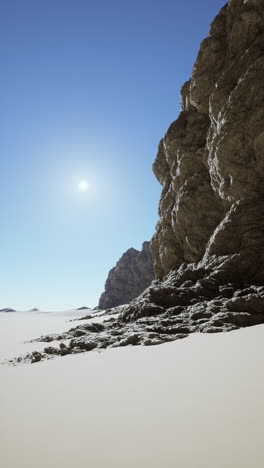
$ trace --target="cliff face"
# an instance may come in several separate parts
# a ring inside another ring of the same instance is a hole
[[[144,242],[141,251],[131,248],[125,252],[117,263],[115,267],[111,269],[105,284],[105,290],[100,298],[98,307],[101,309],[105,309],[128,303],[129,302],[140,294],[145,289],[149,286],[154,277],[153,266],[153,259],[150,251],[149,242]]]
[[[264,241],[263,232],[264,224],[261,220],[263,208],[264,142],[264,84],[263,80],[264,62],[264,3],[257,0],[232,0],[221,11],[212,24],[208,38],[203,41],[190,80],[183,86],[181,94],[182,111],[178,119],[172,123],[160,144],[158,154],[153,166],[154,173],[163,187],[159,210],[160,219],[152,244],[156,275],[161,278],[184,262],[198,262],[202,260],[208,266],[213,256],[228,256],[224,264],[219,257],[218,262],[222,269],[235,273],[236,277],[263,278],[264,261],[259,253]]]
[[[222,330],[226,322],[232,323],[231,312],[256,313],[255,324],[264,321],[264,290],[262,286],[264,279],[264,122],[264,3],[257,0],[230,0],[212,23],[208,38],[203,41],[189,81],[184,84],[181,93],[182,110],[177,120],[171,124],[165,136],[160,143],[153,170],[163,187],[159,208],[159,221],[151,244],[157,281],[140,297],[124,310],[123,320],[128,321],[147,315],[147,307],[160,306],[166,314],[171,307],[184,307],[185,320],[182,314],[176,320],[192,323],[192,313],[199,309],[200,318],[212,317]],[[254,322],[252,318],[243,322],[245,325]],[[205,319],[205,325],[197,328],[201,331],[207,327]],[[216,301],[212,310],[209,301]],[[224,314],[220,318],[217,313]]]

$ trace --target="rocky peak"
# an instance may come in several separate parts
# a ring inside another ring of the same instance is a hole
[[[105,290],[101,296],[99,302],[99,308],[104,309],[114,307],[129,302],[140,294],[145,288],[149,286],[154,276],[153,267],[153,261],[149,246],[150,242],[145,242],[144,241],[141,252],[133,248],[128,249],[121,257],[114,268],[111,269],[105,284]]]

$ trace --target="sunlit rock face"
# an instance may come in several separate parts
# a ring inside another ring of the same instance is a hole
[[[228,256],[231,262],[226,262],[224,268],[244,277],[263,278],[264,270],[263,252],[264,166],[264,4],[258,0],[231,0],[220,12],[212,24],[208,38],[203,41],[190,80],[181,88],[182,111],[177,120],[171,124],[165,136],[161,141],[153,169],[157,178],[163,186],[159,209],[160,220],[151,244],[157,278],[162,278],[183,263],[203,261],[204,267],[209,267],[212,255]]]
[[[156,277],[161,278],[185,262],[198,262],[202,260],[205,266],[209,266],[211,255],[236,255],[236,275],[263,277],[264,264],[262,256],[264,238],[263,234],[264,154],[264,3],[257,0],[232,0],[221,11],[212,24],[208,38],[203,41],[190,80],[182,88],[182,112],[176,121],[172,123],[160,144],[158,154],[153,166],[154,172],[163,187],[159,210],[160,219],[152,243]],[[241,255],[245,263],[241,266]]]
[[[152,314],[150,310],[155,306],[163,307],[161,315],[178,306],[177,323],[186,323],[190,321],[195,308],[205,314],[199,317],[206,323],[206,310],[212,306],[207,302],[216,301],[217,319],[220,331],[231,312],[253,312],[258,314],[255,323],[264,322],[264,298],[261,286],[264,280],[264,62],[264,2],[257,0],[231,0],[222,9],[211,25],[209,36],[202,42],[192,73],[191,79],[183,85],[181,93],[182,110],[177,120],[171,124],[159,147],[153,170],[163,188],[159,208],[160,219],[151,243],[156,280],[141,296],[124,309],[122,320],[128,321]],[[254,306],[250,307],[251,292]],[[236,299],[245,296],[246,300]]]
[[[149,246],[150,242],[144,242],[141,251],[131,248],[124,253],[117,263],[115,267],[111,269],[105,284],[105,290],[101,296],[99,302],[99,309],[106,309],[127,303],[139,295],[145,289],[149,286],[154,277],[153,266],[153,260]]]

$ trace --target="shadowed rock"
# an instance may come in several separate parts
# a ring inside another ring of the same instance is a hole
[[[101,309],[105,309],[128,303],[130,301],[139,295],[145,288],[149,286],[154,277],[152,256],[149,247],[149,242],[144,242],[141,251],[131,248],[124,253],[114,268],[110,270],[108,277],[105,284],[105,290],[100,298],[98,307]]]
[[[121,314],[115,318],[107,319],[102,323],[91,322],[79,325],[62,334],[56,334],[40,337],[36,341],[50,344],[41,351],[30,353],[23,357],[13,360],[14,363],[23,362],[37,363],[43,359],[48,359],[58,356],[64,356],[94,350],[116,347],[143,345],[144,346],[156,345],[166,342],[184,338],[193,333],[207,333],[226,332],[253,325],[264,323],[264,286],[245,285],[244,289],[237,289],[237,285],[229,283],[224,285],[218,284],[218,288],[212,288],[212,284],[193,279],[188,280],[189,286],[185,286],[182,275],[186,278],[186,270],[182,269],[181,273],[171,272],[163,283],[154,283],[138,298],[129,305],[123,307]],[[164,306],[155,304],[156,296],[161,304],[164,297]],[[173,290],[172,299],[168,301],[171,289]],[[174,294],[175,289],[179,294]],[[49,345],[54,341],[54,346]],[[193,278],[193,273],[189,276]]]

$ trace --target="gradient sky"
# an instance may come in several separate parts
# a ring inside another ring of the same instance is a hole
[[[103,0],[99,2],[86,0],[11,0],[0,5],[0,35],[1,79],[0,166],[1,239],[0,246],[0,308],[9,306],[20,310],[35,307],[48,310],[70,309],[84,305],[96,306],[108,272],[124,251],[131,247],[140,248],[143,241],[151,238],[158,218],[157,207],[161,189],[151,170],[158,144],[170,123],[175,120],[179,112],[179,92],[182,85],[189,77],[201,40],[207,35],[210,23],[219,10],[226,2],[222,0],[159,0]],[[78,182],[83,179],[89,182],[89,190],[83,193],[78,190]]]

